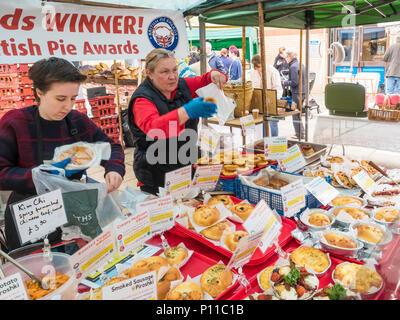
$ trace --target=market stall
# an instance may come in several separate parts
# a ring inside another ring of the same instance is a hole
[[[166,173],[164,185],[156,197],[129,187],[100,207],[107,214],[97,216],[99,220],[95,228],[86,228],[86,223],[91,221],[85,210],[79,218],[81,232],[85,231],[87,241],[68,241],[67,245],[77,245],[66,253],[54,252],[46,242],[13,256],[21,265],[33,273],[33,278],[16,268],[11,259],[0,267],[5,278],[0,284],[11,288],[4,296],[0,291],[0,298],[9,299],[158,300],[306,300],[398,299],[398,248],[400,229],[399,188],[400,178],[399,169],[382,171],[367,160],[328,155],[326,146],[290,140],[284,137],[267,137],[240,150],[227,147],[232,136],[221,136],[210,128],[200,133],[200,147],[204,153],[197,163]],[[63,225],[67,220],[66,205],[74,205],[73,201],[65,203],[57,184],[51,183],[60,179],[55,173],[36,170],[35,184],[40,191],[38,196],[13,204],[14,216],[22,221],[19,233],[24,242],[45,236],[53,227]],[[43,225],[28,217],[31,211],[47,217]],[[151,19],[146,19],[141,26],[146,28]],[[104,152],[94,149],[94,155],[100,154],[105,157]],[[314,158],[320,163],[318,167],[312,166]],[[21,284],[17,288],[10,286],[15,282]],[[97,156],[97,163],[104,158]]]

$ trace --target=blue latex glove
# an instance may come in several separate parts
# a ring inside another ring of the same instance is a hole
[[[67,158],[57,163],[53,163],[52,166],[63,169],[71,162],[71,158]],[[68,177],[69,177],[75,174],[82,172],[85,174],[86,174],[86,170],[81,170],[77,169],[79,170],[65,170],[65,176]],[[56,170],[48,170],[49,173],[58,175],[60,173]]]
[[[183,106],[188,114],[189,118],[194,119],[201,118],[199,117],[205,118],[209,118],[216,114],[217,110],[217,106],[215,103],[207,102],[203,101],[203,97],[199,97],[190,101]]]
[[[292,108],[292,104],[293,100],[289,97],[281,97],[280,100],[287,100],[289,104],[290,110]]]

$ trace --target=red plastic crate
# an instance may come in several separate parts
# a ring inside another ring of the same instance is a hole
[[[21,72],[29,72],[30,67],[34,64],[28,63],[20,63],[22,64],[18,64],[18,71]]]
[[[88,99],[89,102],[92,107],[92,109],[96,107],[100,107],[109,106],[115,105],[115,95],[106,95],[108,96],[104,96],[93,98]]]
[[[118,123],[118,115],[112,115],[114,116],[101,117],[100,120],[100,126],[103,127],[110,125],[113,125]]]
[[[20,73],[19,79],[19,83],[23,85],[27,85],[27,84],[29,85],[33,83],[33,81],[29,78],[28,73]]]
[[[19,91],[21,96],[33,96],[34,94],[33,88],[29,86],[20,86]]]
[[[87,109],[85,105],[85,99],[79,99],[81,100],[76,100],[74,105],[75,109],[82,113],[87,114]]]
[[[0,87],[4,88],[5,87],[19,87],[19,78],[17,74],[0,74]]]
[[[18,65],[16,64],[0,64],[0,73],[14,73],[18,72]]]
[[[2,87],[4,88],[0,88],[0,99],[3,100],[9,100],[11,96],[12,97],[18,96],[20,95],[20,91],[18,88],[14,87]]]
[[[25,106],[22,100],[20,100],[20,97],[15,98],[17,99],[4,100],[0,100],[0,109],[6,109],[21,108]]]
[[[91,120],[98,126],[100,126],[100,118],[98,117],[92,117]]]
[[[22,107],[27,107],[32,105],[36,105],[37,103],[36,104],[36,99],[32,96],[24,98],[23,99]]]
[[[113,124],[115,125],[108,125],[104,127],[101,127],[104,132],[108,135],[119,134],[119,125],[117,124]]]
[[[113,106],[94,107],[92,105],[92,111],[93,117],[99,117],[101,118],[114,115],[116,114],[116,105],[111,105]]]
[[[117,134],[108,135],[110,138],[114,140],[114,142],[119,143],[120,143],[120,135],[119,133]]]

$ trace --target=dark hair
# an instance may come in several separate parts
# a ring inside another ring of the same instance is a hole
[[[236,46],[232,45],[229,47],[229,52],[230,52],[234,53],[238,58],[239,56],[239,51]]]
[[[253,56],[251,60],[252,63],[255,67],[261,65],[261,56],[258,54],[257,54]]]
[[[33,89],[35,97],[38,103],[40,103],[40,99],[37,94],[36,89],[38,89],[46,93],[50,88],[53,83],[60,82],[68,82],[81,83],[86,80],[87,76],[79,72],[79,70],[72,64],[68,61],[64,59],[55,57],[40,60],[33,64],[29,71],[29,77],[33,82]]]

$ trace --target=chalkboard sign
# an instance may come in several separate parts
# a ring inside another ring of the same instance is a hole
[[[21,244],[38,239],[52,232],[58,227],[67,223],[67,219],[62,196],[61,189],[57,189],[57,190],[38,196],[33,197],[10,205]]]

